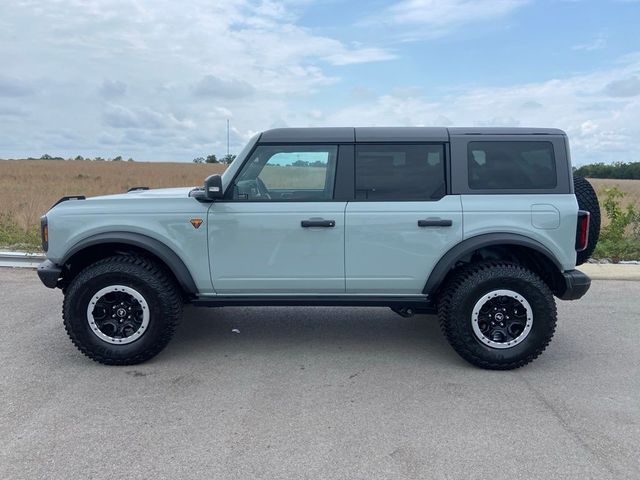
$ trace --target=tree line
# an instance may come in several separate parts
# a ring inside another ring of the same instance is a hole
[[[611,164],[597,163],[585,165],[578,168],[574,168],[574,173],[579,176],[593,178],[620,179],[640,179],[640,162],[632,162],[628,163],[624,162],[616,162]]]
[[[236,156],[232,154],[228,154],[218,159],[214,153],[205,157],[197,157],[193,159],[193,163],[201,164],[204,163],[212,163],[228,164],[232,163]]]

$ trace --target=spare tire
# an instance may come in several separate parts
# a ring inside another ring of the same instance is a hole
[[[577,253],[577,258],[576,265],[580,265],[584,263],[589,259],[595,248],[599,237],[601,220],[600,209],[596,193],[591,184],[583,177],[574,176],[574,190],[580,210],[584,210],[590,212],[590,219],[588,240],[588,244],[586,249]]]

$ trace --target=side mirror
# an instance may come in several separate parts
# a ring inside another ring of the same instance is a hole
[[[204,186],[205,194],[206,198],[212,200],[219,199],[223,197],[223,193],[222,179],[219,174],[215,174],[210,176],[205,179]]]

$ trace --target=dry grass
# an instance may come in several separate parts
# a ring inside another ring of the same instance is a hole
[[[130,188],[136,186],[147,186],[152,188],[202,185],[204,178],[212,173],[221,173],[225,167],[217,164],[118,162],[98,161],[17,160],[12,161],[0,161],[0,208],[3,213],[9,213],[20,228],[27,229],[37,223],[40,217],[56,200],[65,195],[78,194],[89,196],[125,192]]]
[[[147,186],[153,188],[202,185],[204,178],[210,174],[222,172],[226,166],[218,164],[117,162],[99,161],[27,160],[0,160],[0,245],[31,249],[39,244],[39,218],[56,200],[65,195],[79,194],[87,196],[126,192],[129,188],[137,186]]]
[[[610,179],[598,179],[590,178],[589,180],[595,189],[601,204],[604,198],[604,193],[606,189],[616,187],[627,195],[620,202],[622,206],[626,207],[628,204],[632,203],[639,207],[640,207],[640,180]],[[609,221],[607,217],[603,212],[601,221],[603,226],[607,225]]]
[[[627,180],[605,179],[589,179],[589,180],[595,188],[599,198],[603,199],[604,190],[608,188],[616,187],[627,194],[622,201],[623,206],[630,203],[640,206],[640,180]]]
[[[312,167],[285,166],[287,167],[266,165],[260,173],[260,177],[263,181],[268,189],[286,189],[290,188],[313,189],[323,189],[325,185],[326,168]]]
[[[0,243],[8,244],[15,243],[37,244],[39,218],[56,200],[65,195],[80,194],[88,196],[124,192],[133,186],[146,186],[153,188],[201,185],[206,176],[224,171],[225,166],[217,164],[119,162],[94,161],[18,160],[0,161]],[[605,188],[616,186],[627,194],[623,203],[633,202],[640,206],[640,180],[624,180],[590,179],[601,197]],[[265,181],[281,187],[275,171],[265,173]],[[321,185],[324,178],[321,169],[318,174],[308,179],[314,186]]]

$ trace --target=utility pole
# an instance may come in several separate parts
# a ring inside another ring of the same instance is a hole
[[[229,119],[227,119],[227,159],[229,155],[230,154],[229,143]]]

